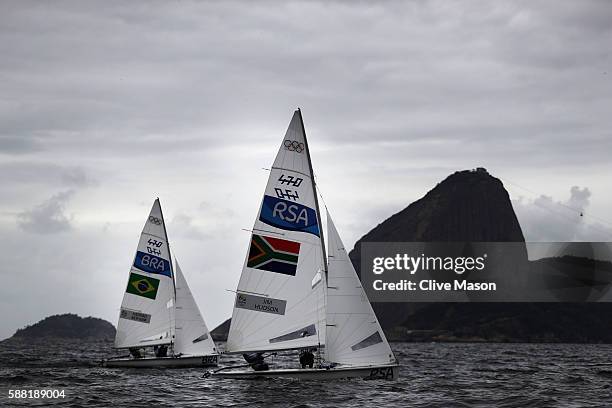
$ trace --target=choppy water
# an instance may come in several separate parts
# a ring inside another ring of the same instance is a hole
[[[612,345],[506,344],[447,344],[395,343],[391,346],[402,363],[400,380],[394,382],[354,380],[330,381],[302,381],[286,379],[237,381],[203,377],[203,369],[114,369],[97,367],[94,362],[109,355],[110,343],[82,343],[67,342],[50,345],[33,345],[0,343],[0,406],[147,407],[227,406],[272,407],[370,406],[457,407],[534,407],[557,406],[577,407],[612,406]],[[66,398],[56,400],[11,400],[7,398],[9,389],[51,389],[65,389]],[[229,364],[240,360],[223,358],[221,362]]]

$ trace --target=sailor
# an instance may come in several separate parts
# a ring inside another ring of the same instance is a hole
[[[139,348],[129,348],[129,351],[132,357],[136,359],[142,358],[142,355]]]
[[[243,357],[246,361],[253,369],[255,371],[267,371],[269,368],[268,364],[264,360],[263,353],[259,352],[255,352],[251,353],[243,353]]]
[[[313,368],[314,362],[314,356],[313,351],[317,352],[315,348],[311,350],[307,348],[301,351],[299,356],[299,360],[302,367],[302,368],[306,368],[307,365],[309,368]]]
[[[166,357],[167,355],[167,349],[168,349],[166,345],[162,345],[158,346],[154,346],[154,349],[156,357],[161,358]]]

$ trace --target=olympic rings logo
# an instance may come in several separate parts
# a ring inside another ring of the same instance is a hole
[[[161,225],[162,223],[161,219],[160,219],[156,217],[150,216],[149,218],[149,222],[150,222],[157,225]]]
[[[284,140],[284,145],[285,149],[290,151],[294,151],[298,153],[302,153],[304,150],[304,144],[293,140],[287,140]]]

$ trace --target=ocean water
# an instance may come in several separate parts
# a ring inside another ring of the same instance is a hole
[[[133,407],[187,407],[191,406],[266,407],[395,407],[608,407],[612,406],[612,345],[542,344],[454,344],[432,343],[391,343],[402,366],[399,381],[372,380],[310,381],[285,379],[267,380],[229,380],[203,377],[204,369],[111,369],[97,366],[97,362],[111,353],[111,342],[67,342],[48,344],[20,344],[0,342],[0,406]],[[9,389],[16,390],[53,389],[64,390],[66,397],[57,399],[8,399]],[[238,357],[223,357],[222,364],[242,363]],[[294,360],[295,356],[275,357],[280,365]]]

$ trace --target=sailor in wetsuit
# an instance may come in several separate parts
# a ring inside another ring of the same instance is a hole
[[[254,371],[265,371],[269,369],[268,364],[264,360],[263,353],[259,352],[255,352],[251,353],[243,353],[243,357],[246,361],[252,367]]]
[[[129,351],[132,357],[136,359],[138,359],[142,358],[142,355],[139,348],[129,348]]]
[[[154,349],[156,357],[160,358],[167,357],[167,353],[168,347],[165,345],[161,345],[159,346],[154,346]]]
[[[309,368],[313,368],[314,362],[314,355],[312,351],[316,351],[316,349],[311,349],[313,350],[308,349],[304,349],[300,352],[299,359],[300,363],[303,369],[307,367],[308,366]]]

